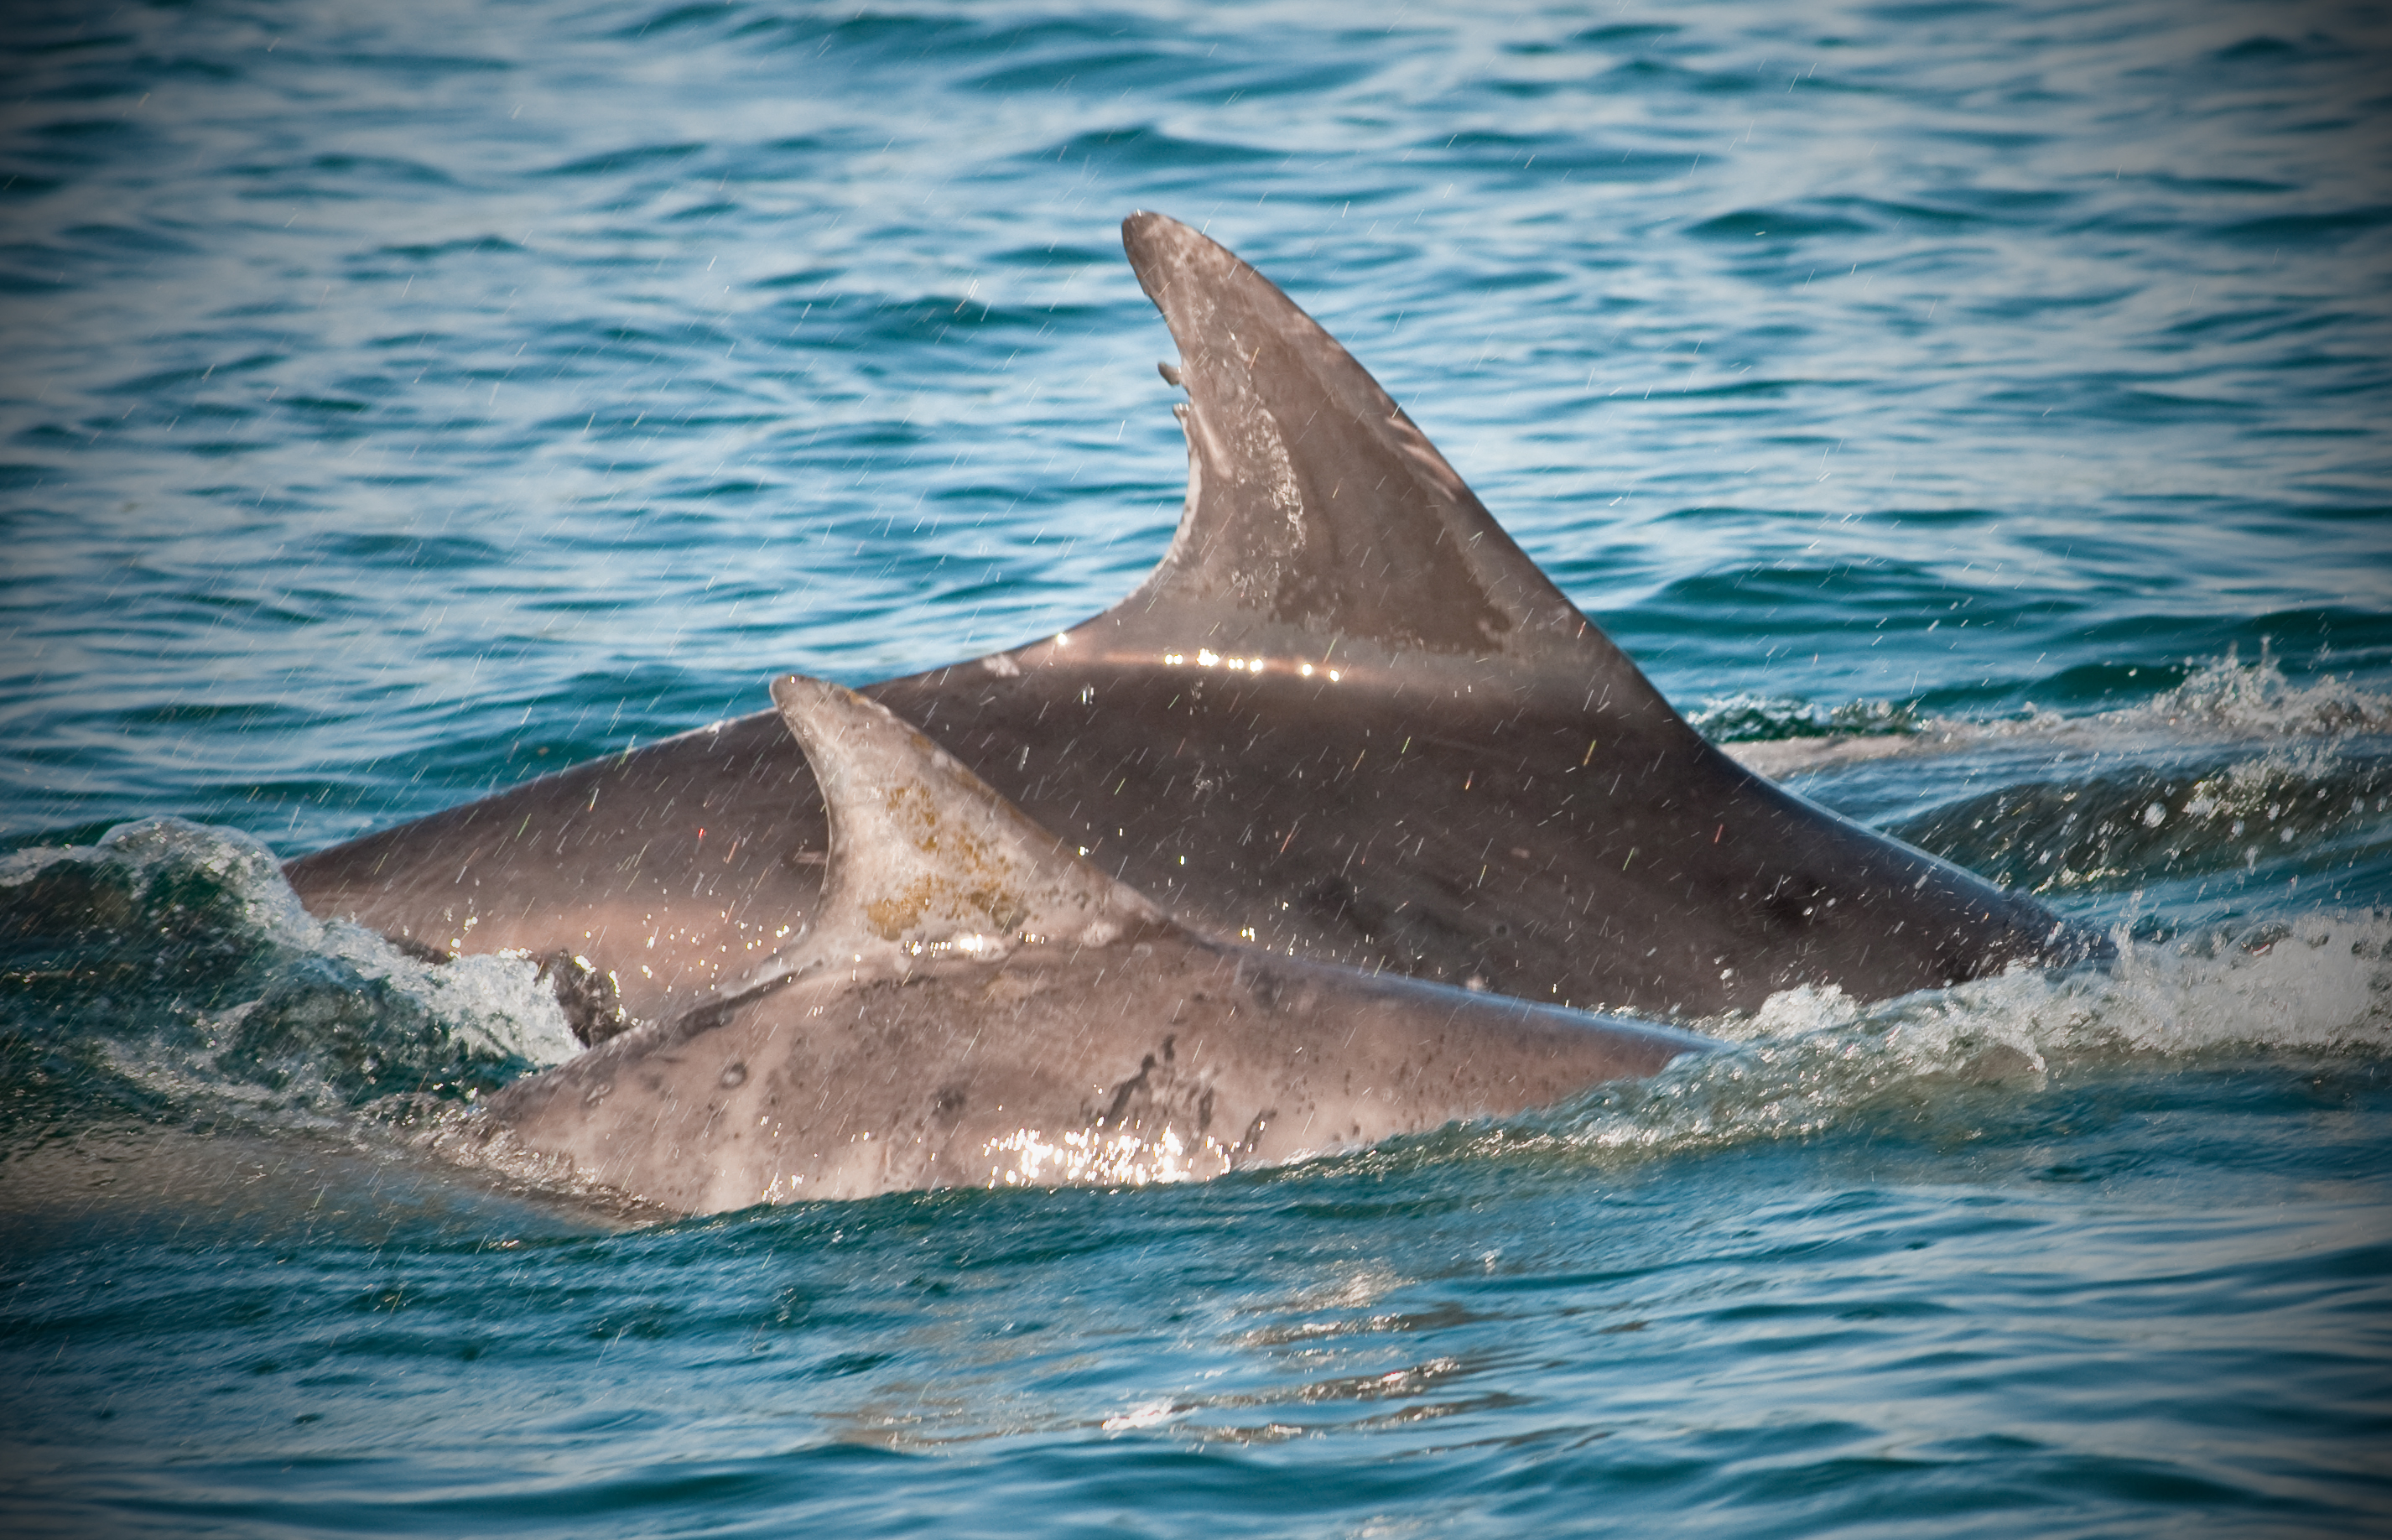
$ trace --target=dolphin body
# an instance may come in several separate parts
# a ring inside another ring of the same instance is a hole
[[[1142,212],[1123,225],[1128,259],[1177,341],[1190,468],[1186,507],[1169,552],[1136,594],[1052,639],[867,687],[1014,803],[1197,933],[1248,940],[1270,952],[1589,1008],[1702,1014],[1748,1009],[1790,985],[1835,986],[1864,999],[1948,985],[2021,962],[2055,965],[2100,954],[2104,944],[2023,897],[1814,805],[1737,765],[1703,739],[1510,539],[1424,436],[1339,344],[1254,268],[1184,224]],[[821,902],[826,825],[821,794],[789,733],[767,711],[629,750],[293,861],[286,872],[306,906],[437,952],[519,948],[545,959],[586,1038],[671,1017],[780,946]]]
[[[505,1088],[446,1143],[451,1153],[603,1189],[682,1214],[954,1185],[1120,1183],[1210,1178],[1240,1166],[1374,1142],[1469,1116],[1516,1112],[1719,1045],[1683,1031],[1268,954],[1197,935],[1060,842],[885,708],[836,685],[791,675],[773,691],[825,794],[830,843],[814,922],[786,946],[668,1021],[626,1031],[561,1065]]]

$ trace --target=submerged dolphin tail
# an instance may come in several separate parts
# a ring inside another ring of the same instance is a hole
[[[1172,923],[1143,895],[1100,871],[887,708],[826,681],[789,674],[771,686],[781,718],[801,746],[822,789],[829,821],[829,845],[820,918],[810,933],[805,951],[851,950],[861,960],[893,962],[928,956],[1000,957],[1022,945],[1107,946],[1129,933]]]
[[[1161,311],[1179,348],[1190,468],[1185,514],[1170,550],[1140,591],[1108,614],[1124,628],[1160,627],[1171,636],[1203,628],[1212,647],[1297,655],[1336,639],[1341,657],[1364,649],[1417,661],[1422,654],[1500,659],[1535,669],[1557,663],[1577,673],[1610,662],[1635,671],[1513,541],[1418,427],[1340,344],[1254,268],[1202,234],[1159,214],[1139,212],[1124,221],[1124,244],[1142,286]]]

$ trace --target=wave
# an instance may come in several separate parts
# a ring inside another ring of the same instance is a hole
[[[2072,715],[2028,701],[2018,716],[1991,721],[1920,714],[1909,702],[1861,700],[1826,710],[1791,698],[1737,697],[1710,700],[1689,718],[1735,759],[1760,773],[1783,777],[1860,761],[2018,748],[2070,751],[2127,751],[2187,746],[2392,735],[2392,698],[2331,673],[2296,685],[2267,653],[2246,665],[2230,647],[2224,659],[2194,665],[2181,683],[2146,700],[2101,711]]]
[[[2268,749],[2255,756],[2193,765],[2136,764],[2095,775],[2018,781],[1891,825],[1891,833],[2005,883],[2048,895],[2074,891],[2126,891],[2157,881],[2291,862],[2303,871],[2328,873],[2392,853],[2392,752],[2351,752],[2348,746],[2312,742]]]
[[[1600,1090],[1567,1110],[1478,1135],[1491,1147],[1552,1147],[1585,1155],[1648,1155],[1817,1136],[1891,1106],[1930,1103],[1976,1086],[2031,1091],[2125,1068],[2175,1068],[2250,1055],[2382,1054],[2392,1048],[2392,913],[2325,913],[2153,943],[2118,932],[2114,962],[2058,972],[2024,970],[1876,1004],[1854,1002],[1834,987],[1781,992],[1750,1015],[1695,1024],[1733,1045],[1720,1055],[1681,1061],[1651,1082]]]
[[[166,818],[118,826],[91,845],[22,848],[0,858],[0,1064],[14,1093],[0,1119],[6,1148],[20,1148],[118,1113],[174,1123],[243,1123],[273,1129],[346,1127],[359,1111],[380,1115],[428,1102],[468,1102],[528,1069],[580,1051],[553,992],[528,958],[491,955],[438,963],[410,955],[360,926],[308,915],[266,846],[242,832]]]
[[[0,1065],[12,1093],[0,1118],[0,1161],[134,1122],[207,1134],[319,1138],[436,1151],[482,1094],[580,1051],[548,984],[526,957],[471,956],[436,964],[357,926],[307,915],[266,847],[241,832],[162,818],[116,828],[91,845],[23,849],[0,858]],[[1887,1002],[1861,1003],[1833,988],[1784,991],[1754,1013],[1693,1024],[1730,1044],[1722,1053],[1682,1061],[1652,1081],[1598,1089],[1567,1107],[1492,1125],[1470,1125],[1330,1161],[1416,1164],[1539,1152],[1605,1160],[1813,1136],[1904,1102],[1926,1103],[1972,1087],[2032,1090],[2122,1064],[2184,1063],[2233,1053],[2382,1053],[2392,1047],[2392,913],[2315,911],[2259,925],[2138,936],[2120,926],[2114,963],[2050,973],[2024,970]],[[496,1172],[517,1186],[547,1186],[537,1170]]]
[[[1802,701],[1742,698],[1710,703],[1702,723],[1725,751],[1764,775],[1822,777],[1812,791],[1915,845],[2004,883],[2054,898],[2081,895],[2116,916],[2116,895],[2148,895],[2155,908],[2224,919],[2219,904],[2266,908],[2295,897],[2310,903],[2377,904],[2392,890],[2392,698],[2333,675],[2295,684],[2266,655],[2246,665],[2230,650],[2222,660],[2193,666],[2178,685],[2135,704],[2074,716],[2030,705],[2021,716],[1993,721],[1906,717],[1903,706],[1861,701],[1825,713]]]

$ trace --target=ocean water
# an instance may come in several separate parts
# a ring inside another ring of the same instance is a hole
[[[1422,5],[312,4],[15,5],[0,38],[0,1517],[12,1534],[2380,1534],[2392,1519],[2392,12],[2380,6],[2108,3]],[[2118,964],[1866,1004],[1805,992],[1709,1026],[1735,1051],[1535,1116],[1195,1186],[898,1195],[644,1227],[444,1168],[410,1142],[424,1116],[570,1050],[528,966],[491,957],[436,969],[295,906],[278,859],[763,703],[775,672],[868,682],[1059,630],[1128,593],[1168,543],[1185,476],[1162,328],[1118,253],[1118,219],[1144,206],[1206,227],[1310,308],[1406,406],[1511,531],[1708,733],[1806,794],[2112,930]]]

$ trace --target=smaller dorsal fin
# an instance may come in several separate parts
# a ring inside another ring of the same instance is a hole
[[[829,843],[822,906],[791,960],[802,962],[835,950],[866,960],[907,966],[914,959],[945,956],[995,959],[1024,946],[1102,946],[1133,933],[1176,927],[1145,896],[1097,868],[910,725],[877,702],[826,681],[789,674],[771,686],[783,719],[800,745],[821,786],[829,821]]]

